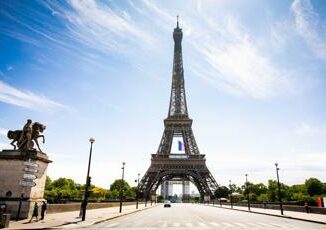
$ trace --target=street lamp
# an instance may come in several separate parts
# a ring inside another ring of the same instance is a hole
[[[124,178],[124,174],[125,162],[122,162],[122,169],[121,167],[122,171],[122,181],[120,191],[120,209],[119,211],[121,214],[122,210],[122,206],[123,194]]]
[[[137,182],[137,186],[136,201],[136,209],[138,209],[139,194],[139,185],[140,173],[138,173],[138,177],[137,180],[134,181]]]
[[[245,174],[246,180],[246,186],[248,193],[248,200],[247,198],[248,204],[248,209],[250,212],[250,194],[248,180],[248,174]]]
[[[281,195],[280,184],[279,179],[279,175],[278,170],[279,172],[280,168],[278,168],[278,163],[275,163],[276,170],[277,176],[278,188],[278,192],[280,205],[281,215],[283,215],[283,207]]]
[[[84,198],[82,204],[82,221],[85,221],[86,213],[86,208],[88,200],[88,194],[89,196],[88,189],[90,185],[90,180],[91,178],[89,176],[90,168],[92,153],[92,146],[95,141],[95,139],[91,137],[89,140],[91,144],[90,146],[90,150],[88,166],[86,181],[85,189],[84,194]]]
[[[229,180],[230,194],[231,207],[233,210],[233,198],[232,200],[233,196],[232,198],[232,193],[231,180]]]

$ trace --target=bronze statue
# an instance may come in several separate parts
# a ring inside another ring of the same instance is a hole
[[[24,125],[23,130],[8,131],[7,136],[8,138],[14,140],[10,143],[16,150],[17,146],[19,150],[33,150],[34,142],[35,142],[40,152],[42,152],[42,150],[41,150],[37,139],[40,137],[44,138],[43,139],[43,143],[45,143],[45,140],[44,135],[40,135],[40,132],[41,133],[45,130],[46,126],[38,122],[32,123],[32,120],[28,119],[26,124]],[[14,143],[17,142],[17,144]]]
[[[23,146],[26,142],[26,144],[31,143],[29,142],[33,139],[31,137],[33,128],[32,125],[32,120],[30,119],[28,119],[26,124],[25,124],[21,133],[18,141],[17,142],[18,147]]]

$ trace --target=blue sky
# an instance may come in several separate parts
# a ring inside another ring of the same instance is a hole
[[[0,149],[9,147],[6,132],[11,129],[20,129],[28,118],[46,124],[46,142],[43,148],[54,162],[49,167],[48,173],[52,178],[69,177],[81,183],[85,182],[90,136],[95,138],[91,175],[95,184],[106,187],[121,175],[121,162],[126,161],[126,179],[132,184],[138,173],[144,174],[150,164],[150,154],[156,152],[163,130],[163,119],[167,116],[170,92],[173,51],[172,31],[176,24],[176,15],[180,15],[180,24],[183,30],[183,52],[188,110],[193,121],[193,130],[201,153],[206,154],[207,164],[218,183],[227,185],[229,179],[241,185],[245,179],[244,173],[248,173],[250,181],[266,183],[268,178],[275,178],[275,162],[279,162],[281,180],[288,184],[303,183],[306,178],[313,177],[326,181],[326,110],[325,106],[326,40],[326,4],[323,0],[263,1],[258,0],[236,1],[225,0],[203,1],[74,1],[16,1],[0,1]]]

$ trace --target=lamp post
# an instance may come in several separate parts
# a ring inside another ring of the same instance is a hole
[[[140,173],[138,173],[138,177],[137,180],[134,181],[137,182],[137,186],[136,199],[136,209],[138,209],[139,195],[139,185]]]
[[[276,170],[277,176],[278,188],[278,192],[280,205],[281,215],[283,215],[283,207],[281,195],[280,184],[279,179],[279,175],[278,170],[279,172],[280,168],[278,168],[278,163],[275,163]]]
[[[232,198],[232,193],[231,180],[229,180],[230,194],[231,207],[233,210],[233,198],[232,200],[233,196]]]
[[[121,167],[122,171],[122,184],[120,190],[120,207],[119,211],[120,213],[122,212],[122,208],[123,192],[124,178],[124,174],[125,162],[122,162],[122,169]]]
[[[91,144],[90,146],[90,150],[88,166],[86,181],[85,189],[84,194],[84,198],[82,204],[82,221],[85,221],[86,213],[86,208],[88,200],[88,194],[89,196],[88,189],[90,185],[90,177],[89,177],[91,161],[92,153],[92,146],[95,141],[95,139],[94,138],[90,138],[89,140]]]
[[[248,200],[247,198],[248,204],[248,209],[250,212],[250,193],[248,183],[248,174],[245,174],[246,180],[246,186],[248,193]]]

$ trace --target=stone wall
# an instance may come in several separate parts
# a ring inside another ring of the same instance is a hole
[[[304,206],[292,205],[283,205],[284,212],[285,211],[291,211],[302,212],[306,212],[306,210]],[[326,208],[320,208],[313,206],[309,206],[309,211],[310,213],[321,214],[325,214],[326,216]],[[278,204],[266,204],[265,208],[268,209],[280,210],[280,205]],[[260,208],[264,209],[264,204],[250,204],[250,207],[256,208]],[[235,207],[238,206],[247,207],[247,203],[235,203],[233,204]],[[224,206],[225,205],[230,206],[230,203],[224,203],[223,201],[222,205]],[[219,205],[219,202],[215,202],[216,205]]]
[[[82,203],[68,203],[64,204],[49,204],[48,207],[47,213],[57,213],[62,212],[75,211],[80,210],[81,204]],[[118,207],[120,203],[118,202],[108,202],[106,203],[88,203],[87,208],[88,209],[97,209],[101,208]],[[123,202],[123,206],[130,205],[136,205],[136,202]],[[139,204],[142,204],[144,202],[139,202]],[[150,203],[146,204],[149,205],[150,205]]]
[[[47,167],[50,162],[47,155],[38,151],[28,151],[22,152],[18,150],[4,150],[0,152],[0,203],[7,205],[6,213],[10,213],[12,218],[16,218],[18,211],[19,201],[22,200],[21,210],[19,216],[20,219],[28,218],[31,214],[35,202],[41,203],[44,199],[43,199],[46,177]],[[26,181],[27,178],[23,179],[24,174],[32,174],[26,171],[27,166],[24,163],[27,162],[37,164],[37,172],[32,173],[37,177],[29,182],[37,184],[33,187],[22,187],[19,182]]]

